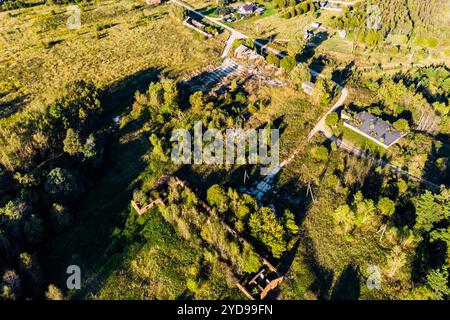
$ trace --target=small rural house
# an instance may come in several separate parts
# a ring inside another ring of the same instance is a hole
[[[355,116],[350,118],[344,122],[344,126],[360,134],[376,143],[386,149],[390,147],[394,144],[398,142],[405,134],[398,131],[394,129],[392,125],[385,121],[365,111],[359,113]]]
[[[244,15],[249,15],[253,14],[256,9],[256,7],[255,5],[251,3],[248,3],[240,7],[239,8],[237,11],[239,14]]]

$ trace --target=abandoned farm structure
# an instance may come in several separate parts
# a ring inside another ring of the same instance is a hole
[[[259,258],[263,265],[255,275],[248,275],[240,280],[235,279],[237,288],[250,300],[262,300],[269,296],[277,288],[284,278],[279,272],[266,258],[263,254],[255,251],[255,253]],[[140,217],[155,206],[165,206],[164,200],[161,198],[157,198],[157,199],[146,205],[141,208],[139,206],[136,202],[131,201],[131,206]],[[158,188],[169,185],[170,181],[184,188],[189,188],[188,183],[175,176],[162,176],[158,182]],[[223,229],[236,239],[236,240],[245,245],[251,245],[242,236],[223,220],[221,220],[220,223]],[[198,203],[204,210],[210,214],[213,210],[206,203],[200,199],[198,199]]]
[[[239,45],[235,50],[234,55],[239,59],[259,60],[264,60],[264,57],[255,52],[254,50],[248,47],[243,45]]]

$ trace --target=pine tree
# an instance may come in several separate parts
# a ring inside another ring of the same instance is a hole
[[[74,155],[79,153],[82,149],[82,146],[80,141],[78,132],[75,131],[71,128],[69,128],[66,133],[66,137],[64,141],[64,146],[63,150],[70,155]]]
[[[217,184],[216,184],[212,186],[207,190],[207,200],[208,204],[212,206],[217,208],[219,212],[224,212],[227,210],[228,206],[228,200],[226,194],[222,187]]]
[[[380,212],[383,216],[390,217],[394,214],[395,210],[395,204],[391,199],[384,197],[378,200],[377,207]]]
[[[150,106],[154,112],[157,112],[159,107],[164,103],[164,96],[163,98],[164,91],[161,83],[160,82],[154,83],[153,81],[150,85],[147,93],[148,97],[148,102]]]
[[[273,211],[273,210],[267,207],[262,207],[259,211],[254,213],[250,215],[249,225],[252,236],[271,249],[272,255],[276,258],[280,258],[286,250],[286,243],[284,239],[285,235],[285,232],[283,227]]]
[[[442,299],[444,295],[449,295],[450,293],[450,289],[448,285],[448,273],[447,269],[438,269],[432,270],[428,273],[426,279],[427,279],[427,283],[436,294]]]
[[[355,225],[356,220],[356,216],[354,212],[352,211],[348,205],[341,205],[333,212],[333,216],[335,225],[338,232],[343,234],[347,234],[352,231]]]
[[[298,234],[299,230],[299,228],[297,224],[295,222],[295,217],[293,213],[289,210],[287,208],[284,213],[284,224],[286,228],[291,235],[295,235]]]
[[[440,206],[436,203],[434,195],[428,190],[418,198],[416,204],[416,223],[414,228],[422,232],[427,232],[432,229],[434,224],[440,221],[444,218],[443,213],[440,209]]]
[[[202,91],[197,91],[189,97],[189,101],[193,112],[198,115],[203,113],[206,110],[204,109],[206,101],[205,96]]]

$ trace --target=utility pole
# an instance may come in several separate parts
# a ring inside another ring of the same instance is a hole
[[[306,191],[306,196],[307,198],[309,193],[310,194],[313,202],[315,201],[313,193],[310,182],[308,182],[307,193]]]
[[[250,178],[249,177],[247,173],[247,171],[245,168],[244,177],[244,184],[246,184],[246,180]]]

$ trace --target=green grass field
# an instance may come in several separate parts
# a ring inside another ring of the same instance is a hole
[[[23,99],[27,102],[39,96],[48,100],[67,82],[82,79],[92,81],[102,89],[109,89],[125,78],[155,68],[179,76],[186,72],[219,60],[222,44],[221,40],[214,38],[204,41],[193,35],[193,31],[189,30],[168,15],[168,5],[153,7],[144,6],[142,2],[126,0],[118,2],[114,1],[103,1],[81,6],[81,29],[69,31],[66,27],[66,7],[45,5],[14,11],[0,13],[0,72],[0,86],[10,89],[0,96],[0,105],[4,108],[13,105],[18,106]]]
[[[343,128],[343,139],[364,150],[368,150],[373,154],[381,156],[388,155],[388,151],[379,145],[367,138],[348,128],[344,127]]]

